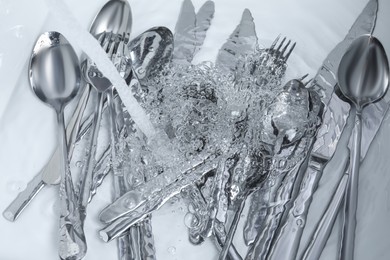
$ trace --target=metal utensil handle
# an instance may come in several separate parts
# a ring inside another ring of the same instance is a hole
[[[7,220],[11,221],[15,221],[23,210],[45,185],[45,184],[42,180],[41,176],[41,172],[39,172],[27,185],[27,186],[23,191],[19,193],[12,203],[7,207],[3,213],[3,215]]]
[[[66,137],[66,134],[64,122],[64,113],[62,108],[61,110],[57,112],[58,129],[59,135],[59,145],[62,156],[60,161],[61,177],[59,193],[60,209],[60,225],[59,232],[60,236],[59,247],[59,255],[61,259],[82,259],[86,253],[86,243],[82,224],[76,203],[74,189],[69,166]]]
[[[118,198],[124,194],[127,190],[125,184],[125,178],[123,172],[122,165],[119,164],[119,160],[117,158],[117,146],[119,142],[118,135],[118,131],[116,125],[116,117],[115,106],[113,98],[113,88],[106,91],[107,101],[107,105],[109,113],[110,123],[110,134],[111,154],[112,170],[114,178],[114,186],[115,198]]]
[[[356,217],[358,198],[358,185],[360,162],[361,147],[362,125],[362,118],[361,111],[357,109],[355,119],[355,129],[353,138],[353,145],[351,157],[351,167],[350,176],[347,187],[345,201],[345,219],[344,228],[341,251],[341,259],[346,260],[353,260],[354,258],[355,228],[356,230]]]
[[[315,260],[319,259],[328,239],[335,221],[344,197],[345,192],[346,188],[348,182],[349,174],[344,174],[328,207],[325,213],[321,219],[317,226],[314,234],[309,245],[305,251],[303,258],[299,259],[310,260]]]
[[[295,200],[293,205],[289,212],[286,220],[281,228],[271,251],[269,259],[277,259],[294,260],[296,257],[300,240],[306,221],[309,207],[311,203],[313,194],[316,188],[327,160],[322,158],[318,158],[312,155],[309,161],[309,164],[306,172],[303,178],[299,194]]]
[[[225,243],[226,239],[227,236],[225,231],[225,227],[223,223],[216,219],[215,220],[215,224],[213,228],[214,231],[214,235],[218,246],[222,249]],[[242,258],[234,246],[234,244],[233,244],[229,247],[228,252],[227,259],[225,260],[242,260]]]
[[[68,123],[66,128],[66,132],[68,151],[69,155],[68,158],[71,159],[73,154],[74,146],[76,142],[80,129],[81,121],[83,117],[90,95],[91,90],[91,86],[87,83],[78,103]]]
[[[141,221],[153,211],[161,207],[164,203],[177,194],[179,194],[181,190],[189,185],[193,184],[196,179],[200,179],[204,174],[216,168],[214,164],[206,159],[207,161],[199,165],[190,172],[189,176],[183,177],[165,187],[165,189],[153,195],[153,197],[148,200],[137,200],[137,196],[129,196],[128,199],[133,199],[138,204],[135,208],[116,218],[111,222],[106,227],[99,231],[100,236],[103,241],[108,242],[122,235],[128,228],[137,223]],[[126,194],[130,194],[129,192]]]
[[[103,93],[98,92],[97,99],[98,104],[94,112],[94,121],[92,127],[92,133],[90,145],[89,149],[89,153],[86,164],[80,177],[81,180],[78,193],[79,203],[82,213],[80,214],[86,214],[85,210],[91,198],[91,194],[93,189],[93,173],[94,167],[96,163],[95,159],[97,147],[97,141],[102,112],[104,97]]]
[[[239,203],[239,207],[236,211],[234,215],[234,217],[228,232],[226,239],[225,244],[223,247],[218,259],[221,260],[225,260],[227,257],[229,250],[230,247],[232,243],[234,236],[236,230],[240,219],[241,214],[245,206],[245,202],[247,197],[246,195],[242,200],[243,201],[237,202]]]
[[[58,158],[54,154],[58,150],[57,148],[48,162],[40,172],[34,176],[34,178],[28,183],[26,188],[18,194],[16,198],[10,203],[3,213],[3,216],[8,220],[14,222],[22,212],[31,201],[39,192],[46,184],[42,179],[44,174],[51,175],[60,173],[48,173],[47,171],[53,169],[49,165]],[[73,150],[73,146],[76,140],[79,130],[80,123],[90,96],[90,86],[86,86],[84,90],[69,122],[66,129],[66,134],[68,142],[69,156],[68,158],[71,159],[72,154]]]

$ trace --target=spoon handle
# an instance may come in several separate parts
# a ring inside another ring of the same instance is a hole
[[[71,176],[68,158],[68,153],[64,120],[64,114],[63,109],[61,109],[57,114],[59,138],[59,145],[62,155],[60,160],[61,178],[59,193],[60,207],[60,228],[59,255],[61,259],[81,259],[85,256],[87,248],[82,224],[76,202],[73,184]]]
[[[348,182],[349,174],[344,174],[331,201],[316,228],[310,243],[306,250],[302,259],[307,260],[315,260],[319,259],[331,233],[333,226],[344,198],[346,186]]]
[[[343,235],[342,239],[341,252],[340,259],[345,260],[353,260],[354,256],[355,231],[356,227],[356,217],[358,198],[358,183],[359,177],[360,157],[361,151],[362,119],[361,110],[357,109],[355,119],[355,126],[353,138],[353,142],[351,158],[351,167],[350,176],[347,187],[345,201],[345,219]]]
[[[245,197],[239,202],[239,207],[235,213],[230,227],[226,238],[225,244],[223,247],[218,259],[221,260],[225,260],[227,257],[229,250],[230,247],[232,243],[234,236],[236,230],[240,219],[241,214],[245,206],[245,203],[247,196],[243,196]]]

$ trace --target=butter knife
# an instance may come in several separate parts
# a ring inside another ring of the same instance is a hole
[[[35,175],[33,179],[28,183],[26,188],[18,194],[18,195],[3,212],[3,216],[10,221],[14,222],[24,209],[39,192],[43,188],[47,185],[55,185],[60,183],[60,173],[58,170],[60,155],[58,148],[56,148],[49,161],[39,173]],[[66,135],[68,142],[69,158],[71,158],[76,140],[79,133],[81,120],[89,98],[90,92],[90,87],[86,86],[75,109],[66,129]]]
[[[350,108],[349,104],[339,99],[334,92],[334,87],[337,83],[336,74],[341,57],[353,40],[360,35],[370,33],[375,26],[378,4],[376,0],[371,0],[359,16],[351,28],[344,40],[337,45],[328,56],[313,82],[315,88],[324,93],[323,103],[328,107],[324,115],[323,123],[317,135],[313,149],[309,159],[308,167],[303,178],[298,194],[285,220],[278,233],[268,259],[295,259],[297,254],[300,241],[305,225],[309,207],[326,163],[331,159],[336,149],[338,142],[345,127]],[[374,106],[382,106],[382,104],[374,104]],[[366,129],[373,131],[368,125]],[[379,126],[374,131],[376,132]]]

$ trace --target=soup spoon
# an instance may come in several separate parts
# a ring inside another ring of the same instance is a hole
[[[61,178],[59,191],[60,205],[60,236],[59,255],[61,259],[79,259],[83,258],[86,252],[86,246],[84,233],[80,220],[75,198],[74,190],[69,166],[67,145],[64,121],[64,108],[76,95],[80,87],[81,75],[78,58],[74,50],[64,36],[57,32],[52,31],[44,33],[39,37],[33,50],[29,66],[29,78],[31,87],[33,91],[40,100],[52,107],[56,111],[58,126],[58,140],[61,154],[60,159]]]
[[[345,221],[341,253],[341,259],[346,260],[352,260],[354,257],[354,247],[356,223],[356,218],[358,194],[358,186],[361,146],[362,124],[362,111],[364,107],[382,98],[388,89],[389,65],[385,51],[380,41],[371,35],[362,35],[352,42],[352,44],[341,59],[338,71],[338,78],[340,90],[345,97],[351,101],[356,110],[355,121],[355,127],[351,158],[351,166],[350,175],[347,187],[345,201]]]

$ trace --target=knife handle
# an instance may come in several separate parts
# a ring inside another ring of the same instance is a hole
[[[58,167],[58,146],[55,151],[46,165],[39,173],[35,175],[33,179],[28,183],[26,189],[20,192],[14,200],[10,204],[3,213],[4,218],[10,221],[15,221],[25,208],[38,193],[46,184],[41,178],[46,178],[46,182],[50,177],[50,184],[58,184],[60,176],[59,172],[54,170]],[[81,119],[87,104],[89,98],[90,92],[90,86],[86,86],[80,98],[80,100],[69,122],[66,130],[67,138],[69,141],[69,157],[71,158],[71,156],[73,149],[73,145],[70,144],[74,144],[78,133],[78,129],[80,125]]]
[[[23,210],[38,193],[45,185],[45,183],[43,182],[41,177],[42,171],[41,171],[28,183],[26,188],[21,192],[18,195],[5,210],[2,215],[8,220],[12,222],[15,221],[20,214]]]

